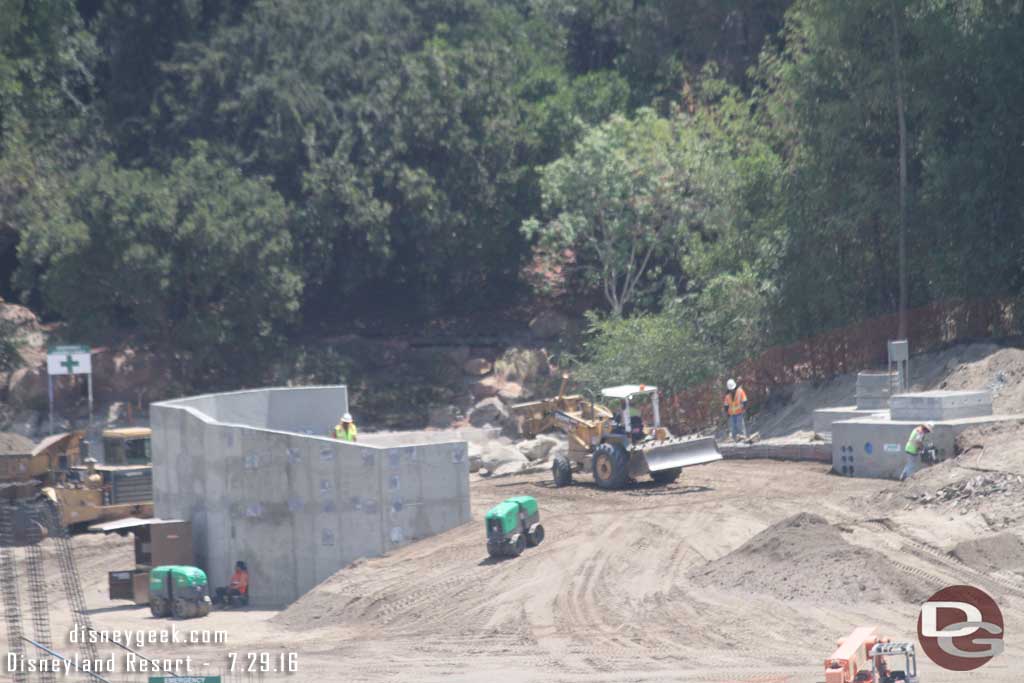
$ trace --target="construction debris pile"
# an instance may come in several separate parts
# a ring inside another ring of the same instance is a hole
[[[845,540],[841,528],[831,525],[821,516],[805,512],[787,518],[769,527],[729,554],[692,571],[690,576],[698,585],[736,590],[754,594],[766,594],[781,600],[826,601],[848,604],[896,601],[918,602],[928,598],[920,585],[895,568],[883,554],[871,549],[854,545]]]
[[[983,499],[995,496],[1013,497],[1014,501],[1024,505],[1024,476],[1008,472],[992,471],[978,474],[973,477],[952,483],[937,490],[933,493],[921,493],[915,497],[916,502],[925,505],[939,505],[946,504],[959,509],[963,513],[977,508]]]

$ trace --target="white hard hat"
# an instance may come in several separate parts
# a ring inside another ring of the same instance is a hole
[[[343,414],[342,418],[342,422],[352,422],[353,420],[352,415],[348,412],[347,412]]]
[[[737,385],[735,381],[736,380],[729,378],[726,384],[728,390],[731,391],[735,390],[737,386]]]
[[[924,428],[929,432],[933,431],[935,427],[935,423],[930,421],[923,423]]]

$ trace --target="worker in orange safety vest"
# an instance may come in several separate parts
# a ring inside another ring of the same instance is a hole
[[[744,416],[747,402],[747,396],[743,388],[737,385],[736,381],[731,378],[726,382],[727,390],[723,402],[723,407],[729,422],[730,435],[735,440],[740,433],[746,439],[747,434]]]

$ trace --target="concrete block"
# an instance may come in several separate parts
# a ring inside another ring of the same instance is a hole
[[[875,418],[860,418],[833,423],[832,428],[832,457],[833,471],[840,475],[897,479],[906,462],[904,447],[917,422],[897,421]],[[937,425],[930,438],[937,448],[941,460],[953,455],[955,434],[949,425]]]
[[[895,395],[890,400],[890,409],[893,420],[930,420],[934,421],[987,416],[992,415],[992,396],[990,390],[980,391],[931,391]]]
[[[891,420],[881,416],[834,422],[833,427],[832,452],[832,468],[835,473],[848,476],[874,477],[894,479],[898,478],[906,462],[904,448],[912,430],[919,424],[921,420]],[[955,439],[961,432],[970,427],[1002,421],[1017,421],[1021,416],[989,416],[953,419],[935,422],[935,429],[928,438],[936,448],[939,462],[955,456]]]
[[[888,400],[891,394],[896,378],[895,373],[881,372],[859,372],[857,378],[855,396],[857,410],[883,410],[888,408]]]
[[[831,439],[833,422],[877,415],[887,409],[887,405],[882,405],[881,410],[873,409],[860,409],[855,406],[847,406],[819,409],[814,411],[812,416],[814,433],[826,439]]]

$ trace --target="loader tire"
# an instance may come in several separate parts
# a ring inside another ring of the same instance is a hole
[[[670,468],[672,469],[663,470],[655,472],[651,472],[651,477],[654,482],[661,484],[669,484],[675,482],[679,477],[682,471],[682,468]]]
[[[593,472],[594,480],[600,488],[609,489],[619,489],[624,487],[629,479],[629,455],[622,446],[608,443],[602,443],[593,451]]]
[[[553,479],[555,487],[562,487],[571,485],[572,481],[572,473],[571,464],[567,457],[560,455],[554,458],[552,465],[552,469]]]

